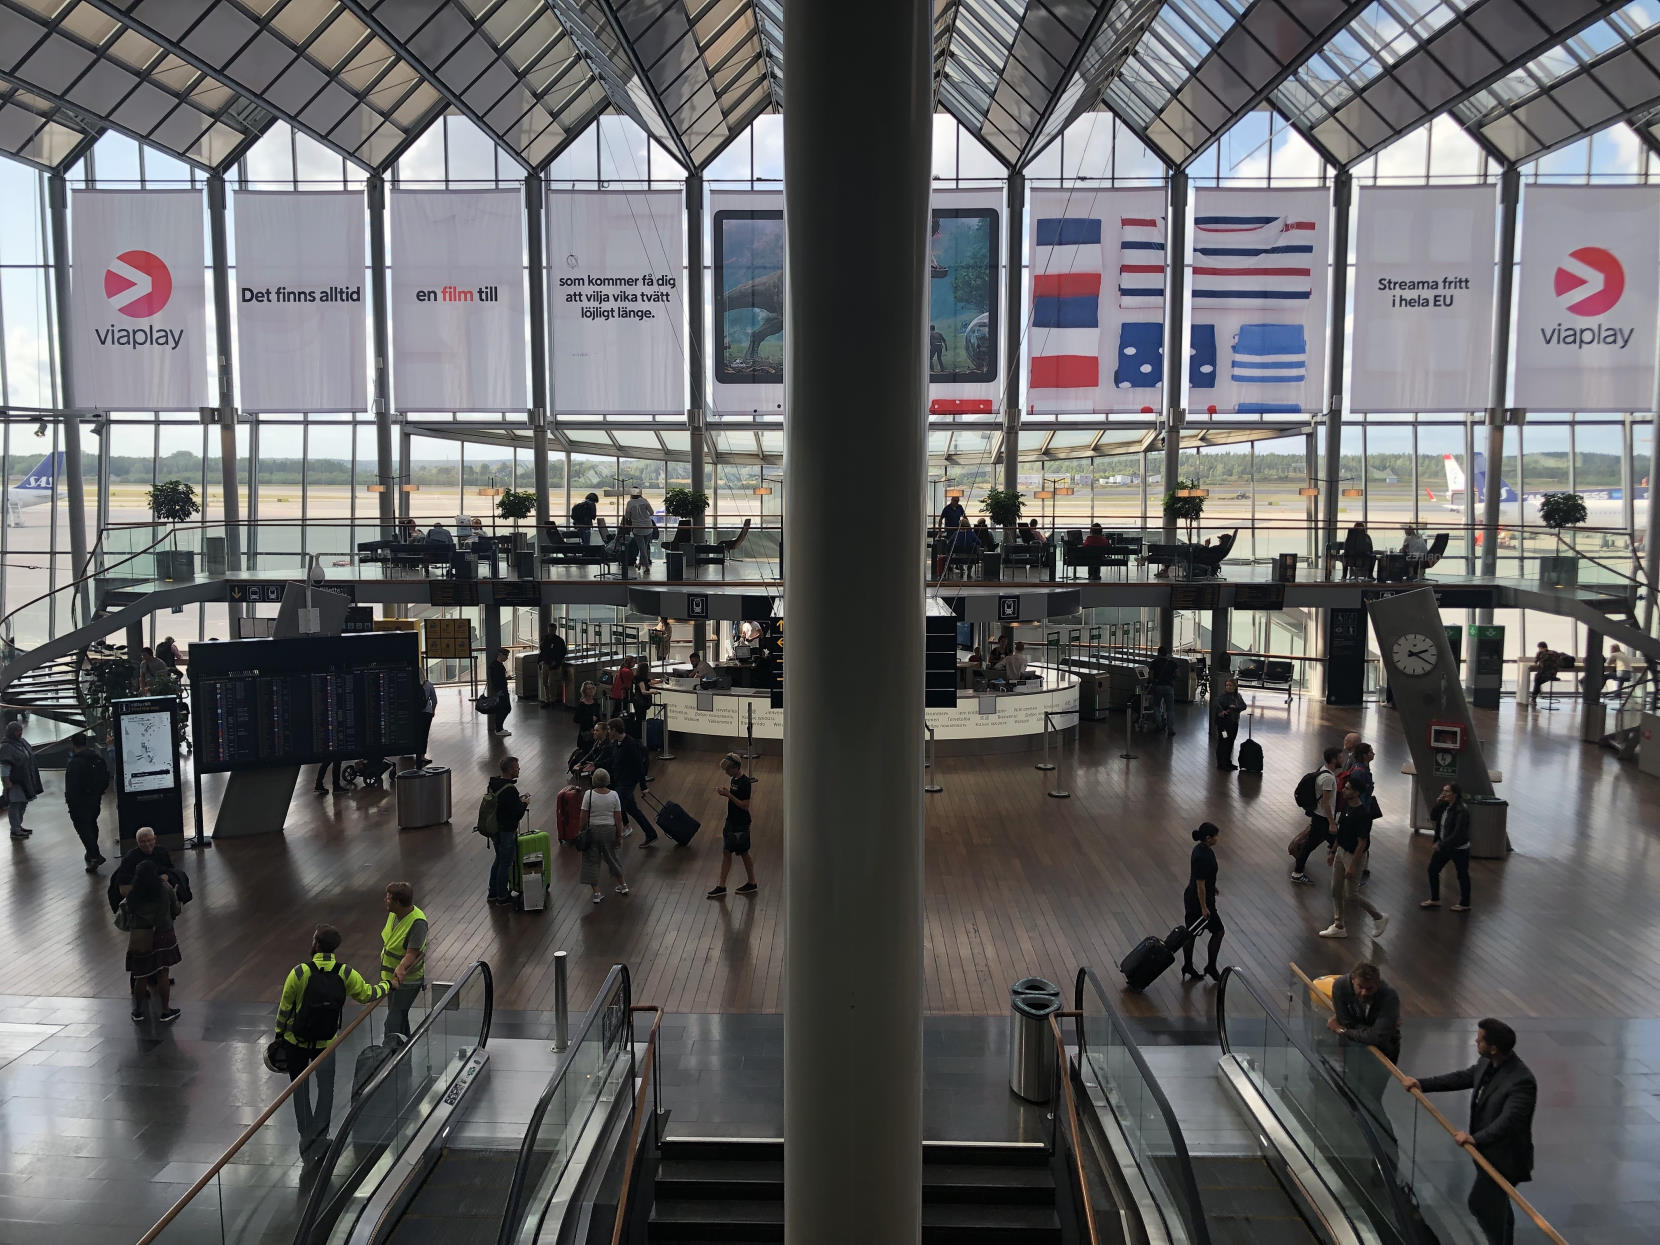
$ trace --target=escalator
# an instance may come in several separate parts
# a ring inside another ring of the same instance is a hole
[[[1195,1179],[1213,1245],[1311,1245],[1318,1240],[1265,1159],[1249,1155],[1193,1156],[1192,1163]]]
[[[512,1150],[469,1150],[445,1148],[388,1234],[381,1238],[388,1245],[494,1245],[500,1229],[506,1190],[510,1184],[518,1153]]]

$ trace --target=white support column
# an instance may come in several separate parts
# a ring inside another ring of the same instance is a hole
[[[73,335],[70,324],[70,262],[68,238],[68,185],[62,173],[53,173],[48,182],[55,311],[58,351],[60,404],[67,413],[74,410],[72,358]],[[68,413],[61,419],[71,558],[71,580],[88,574],[88,535],[79,419]],[[82,622],[91,617],[89,593],[85,585],[77,590]],[[100,452],[100,468],[109,458],[107,435]]]
[[[787,323],[785,428],[786,542],[790,551],[783,772],[787,878],[785,1030],[785,1238],[794,1245],[914,1245],[920,1237],[923,973],[923,565],[915,541],[922,528],[926,455],[925,296],[932,132],[931,4],[919,0],[785,0],[785,77],[791,94],[785,117]],[[886,620],[897,641],[872,654],[871,679],[885,689],[884,712],[872,716],[865,681],[847,679],[844,618],[850,603]],[[871,529],[910,534],[845,557],[845,487],[833,464],[857,460]],[[859,401],[847,402],[846,325],[861,324]],[[871,275],[881,273],[882,297],[869,298]]]

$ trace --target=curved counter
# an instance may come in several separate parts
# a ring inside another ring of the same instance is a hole
[[[1058,715],[1055,725],[1070,727],[1075,719],[1069,714],[1079,708],[1079,679],[1048,667],[1031,666],[1030,671],[1042,675],[1042,683],[1027,682],[1018,690],[996,693],[959,692],[956,707],[926,709],[926,721],[934,730],[938,755],[971,755],[1041,748],[1045,713]],[[725,751],[742,744],[746,736],[746,726],[752,719],[754,739],[776,741],[783,738],[784,712],[771,708],[767,691],[739,688],[700,691],[690,680],[669,678],[653,682],[657,701],[666,710],[669,738],[674,746]]]

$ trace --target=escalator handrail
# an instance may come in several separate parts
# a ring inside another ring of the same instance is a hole
[[[1512,1201],[1554,1245],[1568,1245],[1562,1237],[1504,1176],[1500,1174],[1473,1143],[1460,1144],[1481,1169]],[[1432,1103],[1421,1089],[1406,1088],[1408,1076],[1377,1047],[1368,1045],[1366,1049],[1449,1136],[1455,1138],[1458,1131],[1438,1108]],[[1299,966],[1293,962],[1290,967],[1293,973],[1327,1012],[1334,1012],[1331,1004]]]
[[[619,964],[612,967],[580,1027],[571,1037],[553,1074],[534,1108],[520,1147],[498,1236],[498,1245],[512,1245],[517,1233],[519,1213],[531,1164],[536,1151],[536,1144],[544,1118],[561,1087],[577,1053],[606,1010],[606,1002],[619,978],[622,985],[626,1014],[632,1015],[631,977],[626,966]]]
[[[339,1047],[367,1018],[384,999],[375,999],[366,1005],[307,1066],[243,1131],[219,1158],[185,1192],[149,1231],[136,1244],[151,1245],[238,1153],[320,1068],[324,1060],[334,1058]]]
[[[1292,1028],[1276,1007],[1267,1001],[1250,977],[1239,967],[1231,965],[1223,969],[1216,996],[1216,1021],[1219,1043],[1225,1055],[1233,1053],[1227,1034],[1226,996],[1230,981],[1236,981],[1252,998],[1269,1022],[1278,1028],[1288,1042],[1315,1071],[1315,1075],[1333,1092],[1348,1111],[1368,1150],[1370,1159],[1382,1176],[1399,1240],[1408,1241],[1416,1239],[1416,1215],[1396,1173],[1364,1110],[1347,1086]]]
[[[638,1074],[639,1085],[636,1093],[633,1112],[634,1118],[630,1133],[620,1189],[617,1195],[617,1208],[610,1245],[621,1245],[627,1217],[641,1135],[645,1119],[648,1093],[654,1090],[654,1075],[660,1062],[658,1042],[663,1014],[662,1006],[655,1005],[631,1005],[630,1013],[649,1011],[653,1016],[644,1057],[644,1070]]]
[[[295,1245],[304,1245],[310,1239],[316,1220],[329,1196],[333,1171],[352,1134],[353,1128],[363,1109],[394,1071],[411,1057],[420,1040],[474,976],[481,976],[484,987],[484,1000],[479,1035],[474,1049],[487,1045],[493,1015],[493,977],[488,964],[482,960],[474,962],[430,1009],[392,1058],[388,1059],[352,1101],[347,1113],[337,1129],[328,1151],[316,1174],[294,1238]]]
[[[1129,1055],[1171,1137],[1179,1187],[1176,1191],[1184,1205],[1177,1208],[1186,1214],[1189,1245],[1210,1245],[1208,1226],[1190,1156],[1179,1122],[1162,1088],[1149,1067],[1123,1016],[1112,1003],[1091,970],[1080,966],[1075,985],[1075,1008],[1080,1014],[1076,1019],[1081,1053],[1087,1056],[1088,1040],[1084,1010],[1084,990],[1086,982],[1092,987],[1110,1026]]]

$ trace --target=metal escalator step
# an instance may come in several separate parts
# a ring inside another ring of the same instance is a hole
[[[931,1245],[1056,1245],[1062,1240],[1058,1217],[1052,1205],[924,1204],[922,1220],[922,1241]],[[652,1212],[649,1240],[685,1242],[718,1239],[727,1241],[774,1242],[783,1240],[784,1209],[782,1201],[716,1200],[673,1200],[659,1197]]]
[[[1054,1205],[1055,1196],[1053,1176],[1047,1167],[977,1163],[963,1164],[929,1163],[924,1166],[924,1200],[933,1203],[990,1203]],[[721,1161],[717,1159],[663,1159],[655,1182],[659,1199],[782,1199],[784,1167],[782,1160]]]

